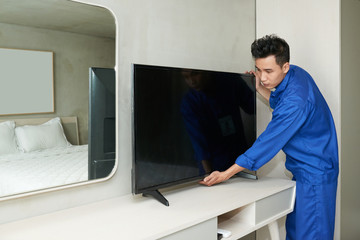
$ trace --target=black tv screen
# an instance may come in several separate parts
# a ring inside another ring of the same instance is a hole
[[[159,194],[158,189],[172,185],[201,178],[208,173],[215,170],[222,171],[233,165],[237,157],[248,149],[256,139],[256,98],[253,75],[235,73],[171,67],[134,64],[133,69],[134,156],[133,167],[133,193]]]

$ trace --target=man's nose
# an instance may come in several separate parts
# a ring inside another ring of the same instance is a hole
[[[260,73],[260,79],[262,82],[267,80],[267,74],[263,73]]]

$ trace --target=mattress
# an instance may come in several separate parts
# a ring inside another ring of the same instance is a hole
[[[79,146],[73,146],[48,149],[34,152],[0,155],[0,196],[5,196],[42,189],[85,181],[88,181],[88,145],[81,145]]]

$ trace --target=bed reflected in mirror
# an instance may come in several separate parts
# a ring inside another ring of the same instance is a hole
[[[115,115],[106,115],[107,124],[98,127],[99,121],[94,119],[95,114],[89,110],[94,93],[89,87],[92,78],[90,68],[107,69],[113,73],[107,81],[112,81],[112,97],[102,96],[114,101],[109,108],[115,113],[115,20],[111,13],[106,9],[66,0],[50,0],[14,1],[0,0],[0,48],[41,51],[53,51],[53,75],[54,113],[32,113],[4,114],[0,115],[0,197],[10,197],[25,193],[30,193],[41,190],[107,177],[112,172],[115,165]],[[107,155],[97,156],[88,153],[96,146],[101,146],[107,151]],[[9,96],[16,96],[16,99],[8,99],[7,103],[11,106],[11,102],[28,102],[15,92]],[[91,129],[100,129],[106,127],[106,142],[100,134]],[[29,85],[27,91],[36,93]],[[2,88],[6,87],[6,83],[2,83]],[[11,77],[7,77],[7,81],[11,81]],[[31,81],[31,76],[26,80]]]

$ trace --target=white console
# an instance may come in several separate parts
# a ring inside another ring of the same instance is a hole
[[[171,206],[167,207],[152,198],[128,195],[78,207],[6,224],[0,225],[0,234],[3,239],[11,240],[16,239],[35,239],[39,240],[52,239],[85,239],[89,240],[108,239],[126,239],[137,240],[148,239],[177,240],[189,239],[206,240],[217,240],[217,228],[231,231],[231,236],[223,240],[237,239],[268,224],[272,239],[279,239],[276,220],[286,215],[292,211],[295,197],[295,182],[289,180],[270,178],[264,178],[257,180],[252,180],[241,178],[233,178],[224,183],[211,187],[202,186],[196,183],[184,185],[180,188],[160,192],[168,199]]]

